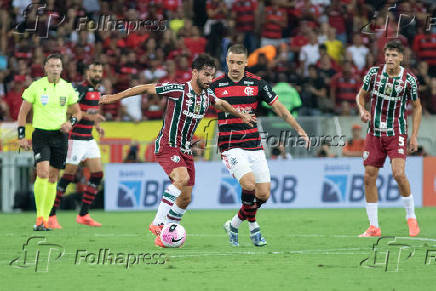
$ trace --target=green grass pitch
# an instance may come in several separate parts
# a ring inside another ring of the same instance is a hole
[[[58,219],[64,229],[50,232],[33,232],[34,213],[10,214],[1,214],[0,243],[0,290],[229,290],[436,290],[436,233],[434,208],[416,209],[422,233],[416,239],[409,238],[403,209],[379,209],[379,216],[383,236],[396,236],[395,245],[379,247],[376,251],[376,265],[373,264],[374,252],[372,248],[377,239],[356,237],[368,227],[365,209],[261,209],[258,214],[258,220],[269,246],[260,248],[254,247],[249,240],[247,222],[242,223],[240,230],[240,248],[230,247],[222,225],[236,212],[228,210],[188,210],[182,222],[187,231],[187,241],[182,249],[161,249],[154,247],[154,236],[146,230],[155,212],[112,212],[92,211],[93,217],[104,224],[100,229],[75,224],[76,212],[58,212]],[[44,236],[47,243],[58,245],[64,249],[63,257],[57,258],[59,249],[54,249],[48,261],[47,245],[27,245],[27,261],[23,263],[23,243],[31,236]],[[99,249],[109,249],[114,255],[121,253],[117,264],[101,263],[91,264],[92,258],[96,258]],[[122,254],[144,254],[139,259],[130,257],[140,262],[127,267]],[[82,256],[90,254],[88,263],[82,258],[79,264],[75,264],[78,249]],[[165,257],[143,259],[147,254],[164,253]],[[38,265],[40,271],[35,273],[36,248],[40,249]],[[384,259],[389,248],[388,273]],[[160,258],[166,258],[165,264],[160,264]],[[11,265],[13,258],[20,258]],[[387,237],[383,242],[393,241]],[[159,264],[150,264],[156,260]]]

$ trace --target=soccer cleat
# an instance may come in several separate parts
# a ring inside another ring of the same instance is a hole
[[[381,229],[372,225],[370,225],[370,226],[364,233],[359,235],[359,237],[377,237],[381,236]]]
[[[260,228],[256,228],[251,231],[250,232],[250,238],[255,246],[260,247],[267,245],[267,243],[263,236],[261,235]]]
[[[153,233],[156,236],[160,236],[160,234],[164,225],[163,224],[155,225],[151,223],[149,226],[149,231]]]
[[[77,215],[76,222],[80,224],[97,227],[100,227],[102,224],[92,219],[89,214],[87,214],[83,216]]]
[[[165,247],[161,240],[160,235],[157,235],[155,239],[154,244],[158,247],[165,248]]]
[[[48,224],[49,228],[56,229],[62,229],[62,226],[58,223],[56,215],[54,215],[49,217]]]
[[[46,226],[46,222],[43,219],[43,217],[38,217],[37,216],[36,223],[33,227],[33,231],[50,231],[51,229]]]
[[[419,227],[416,219],[414,218],[409,218],[407,221],[407,223],[409,227],[409,236],[413,237],[417,236],[420,232],[420,228]]]
[[[229,242],[230,242],[232,246],[238,247],[239,246],[238,239],[238,229],[233,227],[230,220],[227,220],[223,226],[229,238]]]

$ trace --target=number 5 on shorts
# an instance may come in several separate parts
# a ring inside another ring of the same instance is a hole
[[[404,146],[404,137],[403,136],[399,136],[399,145],[400,147]]]

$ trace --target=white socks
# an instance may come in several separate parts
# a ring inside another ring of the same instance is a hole
[[[406,211],[406,219],[407,219],[411,218],[416,219],[414,204],[414,200],[412,194],[409,195],[411,196],[406,197],[402,197],[403,203],[404,203],[404,207]]]
[[[255,229],[260,227],[259,226],[257,222],[256,221],[254,222],[250,222],[248,223],[249,227],[249,231],[251,232]]]
[[[163,224],[170,209],[175,203],[176,198],[181,195],[181,190],[180,190],[172,184],[167,187],[167,188],[163,194],[162,199],[160,203],[155,217],[152,224],[155,225]]]
[[[366,203],[366,209],[368,217],[370,224],[378,228],[379,227],[378,220],[378,203]]]
[[[174,223],[179,224],[183,216],[186,211],[186,209],[183,209],[178,206],[177,205],[175,202],[169,211],[166,217],[165,223],[164,224]]]
[[[233,227],[237,229],[243,221],[244,220],[239,219],[238,214],[236,214],[232,219],[231,224]]]

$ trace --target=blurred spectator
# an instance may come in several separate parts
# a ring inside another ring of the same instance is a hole
[[[113,120],[119,121],[120,119],[121,111],[120,113],[121,109],[120,101],[110,104],[104,104],[102,107],[103,114],[107,121],[115,121]],[[102,84],[102,94],[111,94],[113,93],[112,84],[110,80],[108,79],[103,79]]]
[[[176,77],[178,82],[186,82],[190,80],[192,76],[191,67],[188,61],[187,57],[182,55],[176,60],[178,60],[178,64],[176,72]]]
[[[352,137],[351,139],[347,141],[346,145],[343,147],[342,151],[342,155],[346,157],[362,157],[363,152],[364,148],[364,139],[361,138],[361,132],[362,128],[359,124],[354,124],[352,127]]]
[[[301,48],[299,61],[300,60],[303,64],[303,72],[304,76],[308,76],[308,69],[309,65],[311,65],[316,64],[320,57],[318,47],[318,42],[316,34],[314,32],[310,32],[309,35],[309,43],[305,45]]]
[[[366,56],[369,52],[369,49],[363,45],[362,37],[358,34],[355,34],[353,38],[353,45],[347,48],[346,53],[350,55],[353,62],[357,67],[360,71],[364,69]]]
[[[309,76],[303,79],[302,84],[302,90],[301,94],[302,104],[303,108],[300,111],[302,115],[318,115],[322,112],[333,112],[334,108],[333,102],[328,98],[327,93],[327,89],[323,79],[319,77],[317,69],[315,65],[309,65]]]
[[[11,119],[12,120],[16,121],[17,120],[19,111],[21,106],[22,100],[21,96],[25,88],[25,80],[18,80],[17,75],[13,82],[11,82],[11,86],[9,91],[7,93],[4,98],[5,103],[8,105],[9,110],[8,115]]]
[[[139,158],[138,151],[139,153],[139,146],[137,142],[133,142],[129,149],[128,153],[126,157],[123,162],[126,163],[140,163],[141,161]]]
[[[339,72],[332,78],[331,82],[330,95],[331,99],[335,102],[337,107],[345,106],[341,103],[347,102],[350,107],[355,108],[356,96],[361,85],[361,81],[357,76],[352,73],[352,65],[350,61],[346,61],[344,64],[343,72]],[[343,110],[339,110],[340,112]]]
[[[253,66],[248,68],[249,71],[254,74],[259,76],[260,77],[264,78],[268,76],[268,65],[269,63],[267,58],[265,54],[263,53],[261,53],[258,55],[257,64]]]
[[[421,61],[418,63],[416,75],[418,81],[419,87],[419,94],[421,97],[423,93],[427,91],[427,90],[430,85],[430,77],[428,74],[428,63],[425,62],[425,61]]]
[[[187,37],[184,38],[184,41],[186,48],[190,50],[193,59],[198,55],[205,52],[205,47],[207,42],[206,38],[200,36],[200,32],[199,28],[194,26],[193,28],[192,26],[192,32],[191,36]]]
[[[283,30],[287,23],[287,13],[285,9],[280,7],[280,0],[271,0],[271,5],[266,6],[264,9],[264,16],[262,25],[261,44],[261,48],[268,45],[279,46],[281,42],[283,42],[282,38],[283,36]]]
[[[255,50],[257,46],[257,37],[255,33],[256,23],[256,17],[258,13],[258,0],[235,0],[232,5],[232,19],[235,23],[235,27],[237,31],[244,34],[244,45],[247,49],[249,54]]]
[[[418,147],[417,151],[409,153],[409,156],[417,156],[426,157],[430,155],[425,151],[425,150],[422,145],[418,145]]]
[[[436,77],[432,77],[431,80],[430,85],[426,92],[425,93],[421,95],[421,97],[423,105],[423,111],[425,115],[434,114],[436,114]]]
[[[324,43],[327,49],[327,52],[330,57],[337,62],[341,61],[343,57],[343,43],[336,38],[336,29],[334,28],[330,28],[328,33],[328,37],[326,42]]]
[[[337,33],[337,38],[340,42],[345,43],[347,42],[347,33],[346,35],[347,24],[346,17],[353,16],[348,14],[347,10],[344,4],[345,1],[337,0],[331,0],[331,5],[325,10],[328,16],[328,20],[331,27],[334,28],[335,35],[334,39],[336,39],[336,35]],[[333,30],[330,30],[330,34],[331,32]]]
[[[286,74],[280,73],[278,83],[273,87],[273,91],[279,96],[279,100],[290,112],[294,117],[298,117],[298,111],[302,104],[299,94],[296,89],[289,84],[287,78]],[[275,112],[271,110],[273,109],[263,100],[262,106],[268,109],[266,114],[269,116],[276,116]],[[294,86],[298,81],[293,80]]]
[[[137,122],[141,121],[142,117],[141,106],[142,99],[141,95],[135,95],[128,98],[125,98],[121,100],[121,120],[124,121],[130,121]],[[137,75],[133,75],[130,84],[130,88],[132,88],[139,85],[139,79]]]
[[[420,60],[427,62],[429,66],[429,71],[431,76],[436,76],[436,33],[432,33],[431,30],[420,30],[420,33],[416,35],[413,44],[413,49],[416,54]]]
[[[287,160],[292,159],[292,157],[290,153],[286,151],[286,149],[282,142],[276,147],[274,147],[271,151],[271,159],[274,160]]]
[[[208,19],[205,24],[204,27],[204,36],[208,36],[211,32],[213,28],[211,27],[219,22],[223,24],[227,17],[228,11],[227,7],[224,1],[216,0],[207,0],[206,8],[207,10]]]
[[[330,144],[328,141],[324,140],[323,140],[319,149],[317,152],[316,156],[319,157],[327,157],[329,158],[336,157],[332,152],[331,154]]]
[[[143,113],[143,118],[149,120],[162,119],[164,111],[165,101],[167,100],[164,101],[160,99],[161,97],[157,95],[148,95],[147,97],[143,99],[143,105],[142,103]]]

